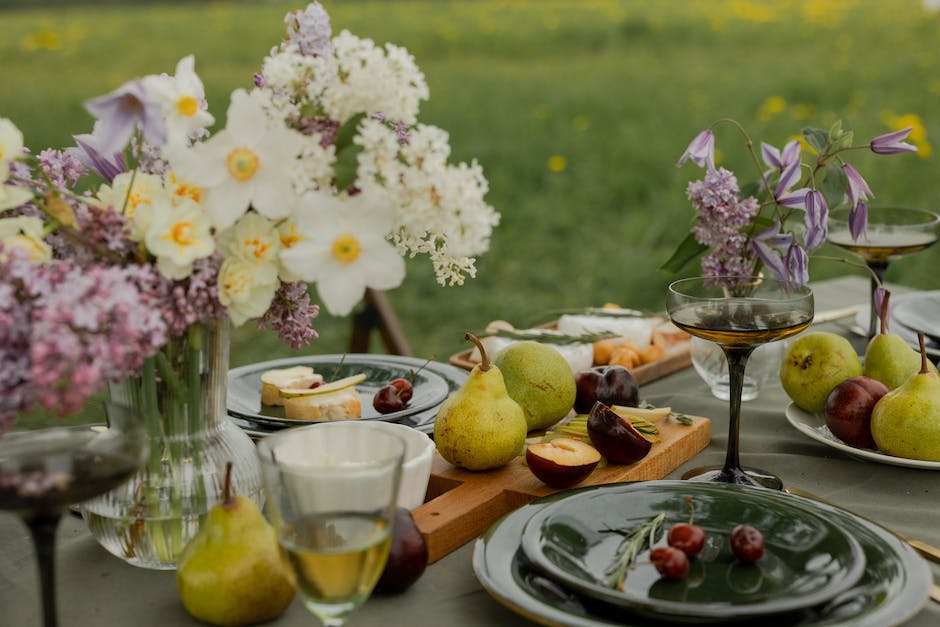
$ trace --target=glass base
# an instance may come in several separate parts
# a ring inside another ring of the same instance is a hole
[[[766,471],[752,468],[744,469],[740,468],[727,470],[722,466],[697,467],[682,474],[682,480],[704,481],[761,487],[776,490],[783,490],[783,483],[780,478]]]

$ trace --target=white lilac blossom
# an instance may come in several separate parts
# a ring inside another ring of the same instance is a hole
[[[296,44],[303,55],[322,56],[330,54],[332,50],[331,38],[332,31],[328,14],[319,3],[315,2],[309,5],[302,11],[292,11],[285,16],[285,24],[287,25],[288,41]]]
[[[857,170],[844,160],[843,153],[851,149],[852,134],[843,130],[840,122],[827,131],[809,128],[802,131],[806,142],[814,149],[815,163],[803,162],[798,141],[792,140],[781,149],[762,141],[759,156],[769,169],[759,172],[758,197],[739,202],[737,184],[730,172],[721,167],[716,173],[714,135],[711,128],[699,133],[684,151],[677,165],[690,161],[707,170],[704,180],[689,183],[688,195],[696,212],[696,221],[689,235],[664,268],[678,271],[687,260],[702,254],[702,268],[705,275],[751,274],[764,266],[780,279],[802,284],[808,281],[808,253],[820,247],[827,237],[827,219],[830,206],[846,203],[850,206],[849,225],[854,240],[864,235],[867,222],[867,204],[872,191]],[[867,146],[878,155],[913,151],[914,147],[903,142],[911,130],[907,129],[874,138]],[[737,121],[720,119],[736,127],[744,136],[753,160],[760,166],[751,139]],[[754,210],[746,215],[737,210],[746,201]],[[827,178],[837,184],[822,186]]]

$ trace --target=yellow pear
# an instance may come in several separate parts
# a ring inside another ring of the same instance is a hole
[[[229,462],[226,471],[223,501],[212,509],[198,532],[186,545],[177,566],[177,585],[182,602],[189,613],[198,620],[223,627],[235,627],[268,621],[280,615],[291,603],[295,594],[295,583],[292,569],[278,542],[276,531],[268,523],[255,503],[244,496],[230,495],[231,467]]]
[[[871,432],[878,448],[890,455],[912,459],[931,461],[940,461],[940,377],[928,368],[923,334],[919,334],[921,350],[921,370],[910,376],[907,381],[881,398],[874,406],[871,418]]]
[[[498,367],[492,365],[480,340],[469,332],[465,338],[477,344],[483,360],[474,367],[464,384],[441,405],[434,426],[434,439],[440,455],[452,464],[472,470],[485,470],[503,466],[522,452],[528,428],[525,415],[521,407],[508,394],[503,377]]]
[[[921,357],[917,351],[911,348],[903,338],[896,334],[888,333],[888,304],[890,296],[890,292],[885,292],[880,313],[880,333],[873,338],[869,343],[866,350],[863,374],[879,381],[892,390],[906,382],[911,375],[917,372],[921,366]],[[936,373],[938,369],[928,362],[928,368]]]

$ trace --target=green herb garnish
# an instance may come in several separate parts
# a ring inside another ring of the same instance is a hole
[[[663,511],[631,534],[626,534],[620,530],[607,530],[624,536],[617,550],[615,561],[605,573],[607,576],[606,585],[619,591],[623,590],[626,576],[635,563],[638,555],[647,548],[651,548],[657,543],[657,535],[661,535],[666,514]]]

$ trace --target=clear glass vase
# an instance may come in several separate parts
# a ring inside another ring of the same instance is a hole
[[[182,336],[172,338],[157,355],[147,360],[141,374],[111,386],[111,398],[135,408],[144,416],[150,440],[150,454],[144,468],[132,479],[120,488],[81,505],[81,512],[92,534],[109,552],[134,565],[154,569],[174,570],[179,555],[210,509],[222,499],[223,483],[227,461],[233,463],[232,479],[233,493],[249,497],[261,504],[261,472],[252,440],[226,417],[227,376],[229,357],[229,325],[228,320],[210,324],[193,325]]]

